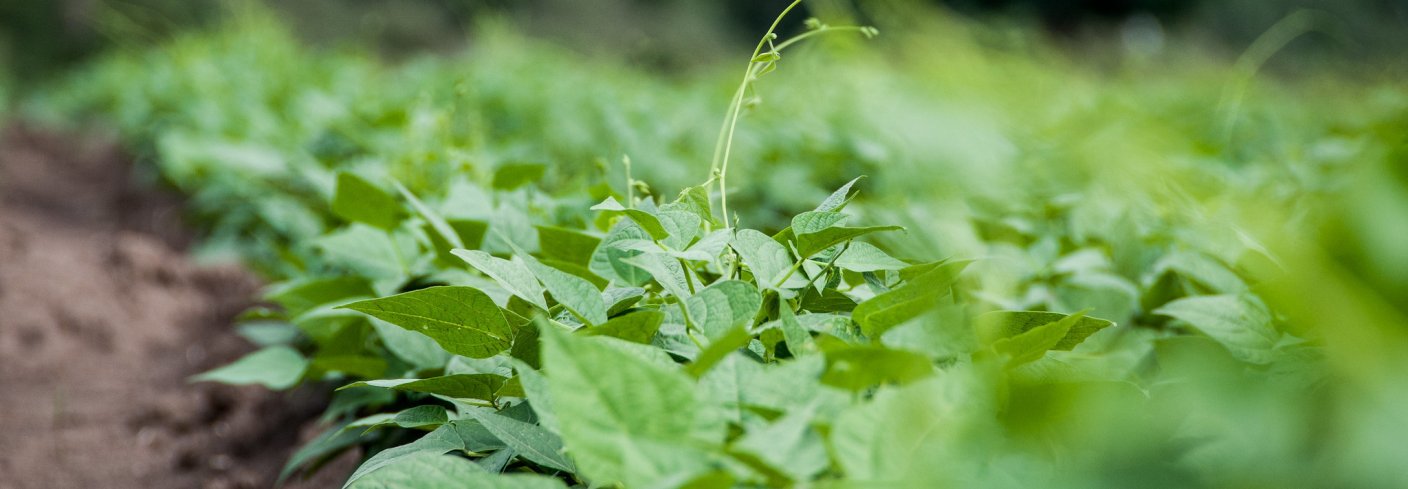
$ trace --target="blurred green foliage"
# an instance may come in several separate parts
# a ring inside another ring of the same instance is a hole
[[[819,398],[797,425],[828,440],[821,462],[798,441],[807,468],[761,481],[814,477],[835,485],[887,482],[927,487],[1400,487],[1408,484],[1402,469],[1408,389],[1400,373],[1408,357],[1408,160],[1408,90],[1392,75],[1300,69],[1293,79],[1265,75],[1283,43],[1264,41],[1235,62],[1165,37],[1155,50],[1137,36],[1070,55],[1029,31],[979,25],[904,4],[869,6],[862,12],[883,31],[874,43],[836,37],[785,54],[778,72],[757,83],[757,103],[740,122],[729,200],[743,226],[778,232],[857,174],[867,192],[846,210],[867,224],[902,223],[908,231],[875,237],[876,248],[911,262],[974,258],[951,303],[868,338],[846,338],[882,352],[911,352],[886,366],[919,364],[929,381],[889,381],[839,401]],[[444,240],[477,236],[490,254],[551,254],[534,236],[566,228],[585,241],[602,237],[610,216],[586,210],[608,196],[670,196],[703,180],[736,66],[697,65],[685,76],[665,76],[606,56],[591,57],[523,36],[505,24],[484,23],[465,53],[387,64],[362,51],[309,49],[264,10],[240,10],[216,31],[181,35],[157,48],[113,52],[24,99],[25,116],[64,124],[83,119],[112,124],[164,181],[190,195],[193,215],[209,232],[204,253],[244,256],[280,283],[270,297],[285,309],[251,314],[252,319],[298,327],[297,353],[276,346],[280,365],[300,365],[307,381],[502,372],[399,335],[394,327],[329,310],[353,298],[424,290],[428,285],[469,284],[498,292],[508,311],[511,291],[441,255]],[[967,313],[995,309],[1085,313],[1117,322],[1069,351],[1040,349],[1031,363],[994,368]],[[394,411],[426,398],[348,389],[336,399],[328,417],[345,423],[359,415],[411,429],[446,423]],[[329,436],[308,453],[363,442],[379,448],[405,441],[403,430],[356,437]],[[581,338],[544,332],[544,348],[607,358],[613,353]],[[862,300],[894,283],[850,275],[841,287]],[[363,188],[369,202],[397,202],[389,215],[337,195],[346,188]],[[784,425],[774,409],[733,427],[741,433]],[[795,374],[788,381],[826,393],[817,375]],[[544,456],[517,467],[553,467],[564,462]],[[675,373],[648,376],[656,384],[683,385]],[[721,365],[752,365],[736,351]],[[514,420],[551,428],[540,414]]]

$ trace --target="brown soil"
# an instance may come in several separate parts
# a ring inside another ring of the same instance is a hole
[[[132,184],[130,165],[113,146],[100,138],[60,135],[12,127],[0,133],[0,489],[104,487],[109,488],[269,488],[285,459],[318,429],[311,421],[321,410],[325,393],[311,388],[278,394],[260,388],[188,383],[188,377],[238,358],[254,348],[234,334],[231,322],[257,292],[258,281],[236,265],[197,266],[181,252],[189,236],[182,231],[177,199]],[[358,460],[348,453],[311,479],[289,483],[285,487],[336,487]]]

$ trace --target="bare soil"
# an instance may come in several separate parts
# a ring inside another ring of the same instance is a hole
[[[237,265],[197,266],[182,251],[191,236],[181,227],[179,198],[133,184],[130,161],[102,137],[61,135],[11,126],[0,133],[0,489],[63,488],[270,488],[286,457],[319,429],[312,419],[321,411],[326,393],[310,387],[281,394],[258,388],[189,383],[189,376],[229,362],[254,348],[233,333],[232,319],[249,304],[260,283]],[[345,454],[311,479],[291,482],[284,487],[337,487],[357,462],[356,454]]]

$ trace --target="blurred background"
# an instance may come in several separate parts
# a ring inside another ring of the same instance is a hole
[[[915,259],[984,258],[970,272],[973,300],[995,308],[1079,311],[1132,326],[1094,340],[1048,371],[1013,374],[1012,407],[993,436],[1009,456],[955,462],[1000,465],[1016,487],[1028,476],[1064,487],[1408,487],[1402,415],[1408,408],[1408,195],[1408,0],[1271,0],[1244,2],[1157,0],[809,0],[783,23],[783,33],[801,33],[806,19],[878,26],[879,38],[835,35],[796,48],[756,88],[759,102],[740,123],[730,200],[745,224],[774,232],[847,180],[867,174],[855,221],[904,224],[909,231],[878,243],[898,256]],[[268,279],[288,278],[333,261],[319,241],[340,231],[326,204],[335,170],[397,179],[454,218],[495,219],[479,209],[456,208],[456,178],[487,180],[496,169],[526,163],[546,165],[540,186],[555,190],[557,204],[528,206],[534,224],[588,226],[590,205],[625,181],[623,155],[659,197],[704,180],[719,121],[747,55],[787,0],[325,0],[246,2],[203,0],[6,0],[0,7],[0,116],[58,127],[101,127],[116,134],[148,183],[178,191],[201,238],[196,257],[240,256]],[[1277,341],[1192,334],[1197,317],[1169,313],[1168,305],[1189,300],[1274,335]],[[954,338],[911,327],[888,339],[944,352]]]

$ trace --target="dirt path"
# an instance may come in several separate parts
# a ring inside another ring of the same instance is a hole
[[[127,161],[110,145],[97,140],[11,128],[0,133],[0,489],[61,488],[271,488],[274,475],[299,441],[310,435],[309,420],[320,411],[322,395],[315,392],[270,393],[261,389],[187,383],[187,377],[241,356],[252,348],[232,333],[231,319],[247,306],[259,283],[236,266],[202,267],[191,264],[179,250],[186,239],[178,219],[179,201],[132,186]],[[338,460],[320,476],[290,487],[335,487],[356,461],[350,456]]]

